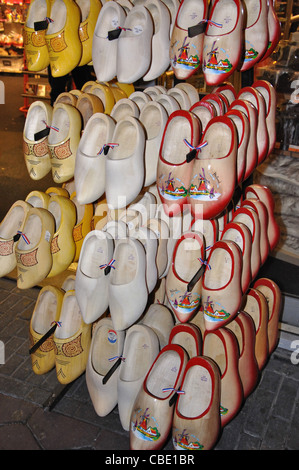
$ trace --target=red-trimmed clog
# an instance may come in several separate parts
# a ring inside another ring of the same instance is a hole
[[[275,219],[275,213],[274,215],[275,207],[275,202],[271,191],[268,187],[258,184],[252,184],[245,188],[245,198],[255,198],[261,200],[265,205],[267,209],[269,218],[268,221],[268,236],[270,247],[270,249],[272,252],[278,243],[280,236],[280,229],[278,224]]]
[[[281,291],[279,287],[275,282],[270,279],[264,278],[260,278],[255,282],[253,287],[261,292],[265,297],[267,301],[269,310],[268,333],[269,350],[269,354],[272,354],[277,345],[278,341],[278,333],[279,335],[278,325],[281,313],[282,305],[282,298]]]
[[[226,328],[219,328],[218,330],[211,332],[206,331],[204,336],[203,347],[203,355],[208,357],[215,361],[220,369],[221,377],[221,395],[220,414],[222,427],[229,423],[236,415],[240,409],[244,398],[243,388],[239,372],[239,354],[237,338],[233,332]]]
[[[265,295],[255,288],[251,288],[244,296],[242,302],[242,306],[241,310],[249,314],[253,320],[255,325],[256,336],[255,349],[255,354],[257,361],[259,369],[262,370],[266,364],[269,354],[268,327],[269,314],[269,310],[267,302]]]
[[[262,62],[263,61],[270,56],[277,46],[281,36],[281,31],[280,22],[277,16],[274,6],[274,2],[273,0],[269,0],[268,5],[268,12],[267,21],[268,25],[269,39],[268,46],[266,52],[262,58]]]
[[[207,27],[205,33],[203,49],[202,67],[205,80],[208,86],[218,85],[224,82],[240,65],[243,41],[243,19],[244,13],[243,6],[240,0],[232,0],[228,1],[222,0],[216,0],[213,2]]]
[[[165,127],[160,148],[157,172],[157,183],[159,195],[162,202],[165,213],[171,217],[182,212],[183,206],[187,201],[188,191],[192,172],[193,160],[188,162],[186,157],[190,152],[190,146],[195,149],[198,145],[200,137],[200,124],[198,119],[193,113],[183,110],[179,110],[172,113],[169,117]]]
[[[246,162],[248,145],[250,134],[250,126],[249,121],[245,113],[239,110],[235,109],[231,109],[225,114],[232,120],[236,126],[238,137],[237,163],[237,183],[240,184],[242,183],[244,178],[246,167]]]
[[[237,132],[234,124],[228,116],[215,116],[208,124],[202,137],[200,145],[201,149],[197,157],[194,161],[193,170],[188,193],[188,202],[190,203],[192,215],[197,218],[209,219],[217,217],[227,206],[231,200],[236,186],[237,176]]]
[[[195,73],[198,69],[202,62],[202,53],[204,37],[203,31],[195,36],[190,32],[189,28],[193,29],[202,22],[207,19],[208,7],[208,0],[181,0],[176,16],[174,26],[172,30],[169,53],[171,66],[176,78],[180,80],[185,80]]]
[[[257,165],[259,165],[264,161],[268,154],[269,146],[269,137],[268,130],[266,124],[266,104],[264,99],[261,93],[256,89],[252,87],[245,87],[240,90],[238,95],[238,99],[245,100],[250,102],[254,105],[257,110],[258,121],[257,122],[257,136],[258,158]]]
[[[229,222],[224,228],[222,233],[221,240],[230,240],[235,242],[239,246],[242,253],[243,262],[242,265],[242,270],[241,283],[243,295],[249,287],[250,283],[252,279],[251,270],[251,265],[252,237],[251,233],[249,229],[245,224],[238,222]]]
[[[256,336],[254,321],[246,312],[240,311],[234,320],[227,325],[227,328],[231,330],[235,335],[238,341],[239,349],[240,353],[239,358],[239,372],[243,387],[244,399],[245,399],[254,391],[259,379],[260,373],[255,354],[255,334]]]
[[[233,222],[240,222],[246,225],[249,229],[251,233],[252,237],[251,263],[251,267],[252,281],[256,276],[261,266],[260,243],[260,222],[257,214],[255,210],[251,208],[242,206],[235,212],[233,218]]]
[[[232,104],[230,110],[239,110],[245,113],[246,117],[248,118],[250,130],[249,135],[247,150],[246,159],[246,166],[244,175],[243,180],[244,182],[250,176],[256,167],[258,163],[258,158],[257,135],[257,126],[258,120],[257,111],[253,104],[247,100],[243,100],[237,99]]]
[[[194,219],[191,224],[191,230],[199,232],[203,234],[204,236],[205,246],[205,250],[207,251],[212,248],[212,247],[216,242],[218,239],[218,223],[217,219],[209,219],[205,220],[201,219]]]
[[[242,206],[251,208],[257,212],[260,224],[260,244],[261,262],[261,266],[265,263],[267,259],[269,254],[270,248],[267,231],[268,231],[268,212],[265,205],[262,201],[254,199],[244,199],[242,202]]]
[[[217,86],[211,91],[214,93],[220,93],[226,97],[230,105],[237,97],[237,93],[235,88],[233,84],[229,82],[225,82],[227,83],[223,83],[218,86]]]
[[[277,101],[276,92],[274,86],[269,82],[265,80],[258,80],[253,83],[253,88],[257,89],[262,95],[265,101],[266,107],[266,124],[268,132],[269,137],[269,141],[268,156],[272,151],[276,142],[276,124],[275,120],[276,112],[276,105]]]
[[[211,450],[215,446],[221,431],[221,421],[219,412],[220,406],[220,397],[221,389],[219,368],[214,361],[207,357],[194,357],[188,361],[184,374],[181,387],[184,393],[179,395],[176,405],[173,419],[172,436],[173,446],[175,450],[185,450],[189,451],[202,450]]]
[[[159,450],[163,448],[172,426],[174,407],[174,400],[175,396],[180,390],[183,375],[188,359],[186,351],[180,346],[175,344],[171,344],[164,347],[160,352],[151,367],[136,398],[131,415],[130,432],[130,450]]]
[[[224,101],[224,100],[219,93],[210,93],[201,98],[201,102],[209,102],[213,104],[216,110],[216,112],[218,116],[222,116],[225,114],[226,110],[226,106],[227,102]]]
[[[201,123],[202,131],[203,133],[208,123],[211,119],[217,115],[217,113],[214,105],[210,102],[202,100],[198,102],[191,106],[190,111],[191,112],[195,114],[199,119]]]
[[[203,265],[205,260],[205,250],[203,236],[199,233],[192,231],[184,232],[176,243],[173,254],[172,260],[172,264],[168,272],[166,279],[166,294],[172,310],[179,322],[186,323],[196,312],[201,304],[201,297],[202,275],[196,280],[190,289],[190,283]]]
[[[268,21],[268,9],[267,0],[258,0],[254,1],[250,0],[244,0],[246,24],[245,25],[245,55],[243,63],[240,70],[243,72],[251,68],[262,59],[267,49],[269,40]]]
[[[177,323],[172,329],[169,336],[169,344],[177,344],[183,347],[186,351],[190,359],[196,356],[200,356],[202,352],[202,335],[200,329],[195,324],[189,323]]]
[[[237,314],[239,310],[242,298],[241,276],[242,274],[242,254],[239,246],[234,241],[227,241],[219,240],[211,249],[207,262],[207,267],[203,276],[202,285],[202,301],[206,330],[211,331],[223,326],[234,318]]]

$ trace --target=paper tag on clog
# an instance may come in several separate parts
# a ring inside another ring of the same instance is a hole
[[[196,25],[188,28],[188,37],[190,37],[191,38],[196,36],[205,32],[207,25],[207,23],[205,22],[201,22]]]
[[[117,29],[109,31],[108,32],[108,40],[110,41],[118,38],[122,30],[120,29],[122,28],[117,28]]]
[[[186,156],[186,162],[189,163],[196,157],[197,151],[198,150],[194,149],[190,151]]]
[[[34,134],[34,140],[37,141],[49,135],[50,131],[50,127],[46,127],[46,128]]]
[[[34,23],[34,30],[37,31],[46,30],[49,24],[50,23],[46,20],[41,21],[35,22]]]

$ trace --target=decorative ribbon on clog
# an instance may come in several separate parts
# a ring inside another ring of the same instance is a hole
[[[17,234],[21,236],[27,245],[31,244],[30,243],[30,242],[27,236],[21,231],[17,231]]]
[[[62,326],[61,321],[52,321],[51,325],[55,325],[59,327],[61,327]]]
[[[106,155],[107,155],[110,148],[113,149],[118,146],[120,145],[116,143],[107,143],[109,144],[104,144],[100,150],[97,154],[97,155],[101,155],[103,152],[105,156]]]
[[[52,126],[48,125],[46,121],[44,120],[41,121],[45,124],[46,128],[34,134],[34,137],[35,141],[39,140],[49,135],[51,129],[52,129],[57,132],[59,132],[59,128],[55,126]]]
[[[108,31],[108,35],[107,37],[109,41],[112,40],[117,39],[122,31],[132,31],[132,29],[128,28],[121,27],[119,26],[114,30]]]
[[[114,359],[119,359],[124,362],[125,362],[125,358],[122,356],[116,356],[112,357],[108,359],[109,361],[110,362],[116,360]]]
[[[212,247],[212,245],[210,245],[206,247],[205,250],[205,251],[209,251]]]
[[[34,22],[34,29],[35,31],[46,30],[49,24],[54,22],[54,20],[48,17],[47,17],[42,21]]]
[[[162,391],[165,392],[173,391],[175,392],[172,396],[169,401],[169,407],[171,407],[176,402],[178,395],[182,395],[186,393],[184,391],[175,389],[171,387],[166,387],[168,388],[163,388]]]
[[[223,25],[209,19],[203,19],[203,20],[198,23],[198,24],[188,28],[188,36],[191,38],[205,32],[206,28],[208,24],[214,26],[221,28],[223,27]]]
[[[202,151],[200,150],[208,144],[207,140],[198,146],[193,146],[185,139],[184,138],[184,143],[191,149],[189,153],[186,156],[186,162],[188,163],[192,161],[195,158],[198,151]]]
[[[201,259],[203,258],[198,258],[201,262],[202,264],[206,266],[210,271],[211,269],[211,267],[206,260]]]
[[[115,259],[111,259],[110,262],[99,266],[101,269],[104,269],[104,273],[105,275],[109,274],[109,273],[111,270],[111,268],[115,269],[115,265],[114,267],[113,265],[115,261]]]

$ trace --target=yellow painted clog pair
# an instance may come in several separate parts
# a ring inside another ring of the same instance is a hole
[[[57,380],[63,384],[68,384],[77,378],[85,371],[91,342],[91,325],[86,325],[83,321],[82,316],[77,303],[74,289],[65,292],[61,289],[53,286],[45,286],[41,290],[36,303],[30,323],[29,335],[31,347],[35,344],[56,324],[56,329],[31,355],[32,367],[34,372],[39,375],[48,372],[56,366]]]
[[[24,28],[24,47],[28,70],[33,71],[40,71],[50,65],[51,71],[53,77],[61,77],[71,72],[75,67],[85,65],[91,61],[91,53],[93,33],[95,28],[96,21],[101,8],[101,2],[98,0],[91,0],[84,2],[77,3],[73,0],[34,0],[30,6]]]

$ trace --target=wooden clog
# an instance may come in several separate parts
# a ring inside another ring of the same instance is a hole
[[[136,398],[132,411],[130,429],[130,446],[131,450],[157,450],[162,449],[171,430],[174,408],[174,399],[176,394],[180,389],[183,373],[188,360],[187,354],[181,346],[172,344],[164,347],[157,356],[145,378],[142,386]]]
[[[243,182],[244,177],[246,168],[246,164],[248,145],[250,133],[250,128],[249,121],[245,113],[239,110],[235,109],[230,109],[226,114],[235,124],[237,129],[238,137],[237,162],[237,183],[240,184]]]
[[[35,304],[32,316],[30,320],[29,332],[30,344],[30,349],[48,333],[55,323],[59,321],[64,294],[63,290],[57,287],[48,285],[50,286],[44,286],[40,291]],[[55,367],[55,358],[53,337],[54,333],[52,333],[35,351],[30,354],[31,356],[32,368],[35,374],[40,375],[48,372]]]
[[[76,249],[73,261],[75,262],[79,260],[80,253],[84,239],[91,230],[91,223],[93,215],[93,203],[85,204],[80,204],[77,199],[76,192],[75,190],[70,196],[70,200],[75,204],[77,217],[76,216],[76,221],[75,225],[73,229],[73,238],[75,242]]]
[[[242,405],[244,397],[242,384],[239,372],[239,354],[237,338],[233,332],[224,327],[212,332],[206,331],[203,340],[203,355],[208,357],[215,361],[220,370],[221,378],[221,394],[220,409],[221,423],[222,427],[226,426],[238,413]]]
[[[160,349],[164,347],[168,344],[171,331],[174,326],[174,317],[170,309],[161,303],[155,303],[150,305],[142,319],[141,323],[151,328],[156,334],[158,336]]]
[[[202,337],[200,329],[194,324],[190,323],[177,323],[172,329],[169,336],[169,344],[177,344],[183,347],[186,351],[190,359],[193,357],[200,356],[202,353]]]
[[[77,0],[77,4],[79,5],[81,12],[81,21],[79,27],[79,36],[82,46],[82,53],[80,61],[78,66],[83,66],[89,64],[92,60],[92,47],[94,32],[97,21],[102,5],[101,0]]]
[[[244,311],[240,311],[233,321],[227,324],[226,328],[232,331],[235,335],[237,339],[239,348],[239,357],[238,366],[244,394],[244,399],[246,399],[255,389],[259,381],[260,373],[255,353],[255,349],[256,335],[254,322],[251,316]]]
[[[211,119],[217,115],[217,113],[214,105],[210,102],[201,100],[191,106],[190,111],[194,113],[199,119],[201,124],[202,132],[205,130],[208,123]]]
[[[279,337],[279,322],[282,310],[282,298],[281,291],[279,287],[273,280],[265,278],[260,278],[254,283],[253,288],[258,290],[264,295],[267,301],[268,305],[269,312],[268,331],[269,355],[273,352],[277,345]]]
[[[275,89],[271,83],[265,80],[256,80],[252,86],[258,90],[262,95],[265,101],[266,107],[266,124],[268,132],[269,137],[269,141],[268,156],[272,151],[276,142],[276,123],[275,119],[276,113],[276,106],[277,100],[276,93]],[[273,1],[269,1],[269,5],[271,5]]]
[[[221,421],[219,412],[220,406],[220,397],[221,389],[219,368],[213,360],[205,356],[195,357],[189,360],[185,369],[181,387],[184,393],[179,395],[176,405],[174,414],[172,430],[172,440],[174,449],[191,451],[202,450],[211,450],[215,445],[219,437],[221,430]]]
[[[262,266],[265,263],[268,257],[270,249],[268,237],[268,213],[267,209],[265,205],[262,201],[251,198],[247,199],[247,198],[242,201],[242,206],[251,208],[257,212],[260,223],[260,243],[261,263]]]
[[[119,419],[124,430],[129,431],[130,427],[130,420],[133,406],[136,398],[142,385],[146,375],[159,353],[159,342],[158,337],[154,331],[150,327],[143,324],[138,324],[130,327],[126,332],[123,354],[124,361],[121,362],[117,385]]]
[[[265,366],[268,359],[269,353],[268,327],[269,315],[269,308],[264,294],[255,288],[250,288],[243,298],[241,309],[250,315],[254,322],[256,331],[255,354],[258,364],[259,369],[262,370]]]
[[[46,0],[36,0],[30,3],[27,14],[24,26],[24,50],[28,71],[35,72],[41,71],[48,67],[50,62],[48,49],[45,38],[46,31],[48,24],[45,18],[50,18],[50,2]],[[42,29],[36,28],[36,23],[45,23],[42,27]]]
[[[245,24],[244,38],[245,42],[245,55],[243,63],[240,69],[242,72],[251,69],[256,63],[262,59],[267,49],[269,40],[268,21],[268,4],[267,0],[245,0],[244,5],[246,14],[245,19],[246,23]]]
[[[118,399],[117,392],[117,381],[119,373],[119,366],[113,371],[113,367],[121,360],[122,356],[125,336],[125,332],[121,331],[116,331],[113,327],[112,320],[108,317],[104,317],[95,324],[93,331],[86,369],[86,383],[88,390],[94,409],[98,416],[102,417],[107,415],[116,407]]]

